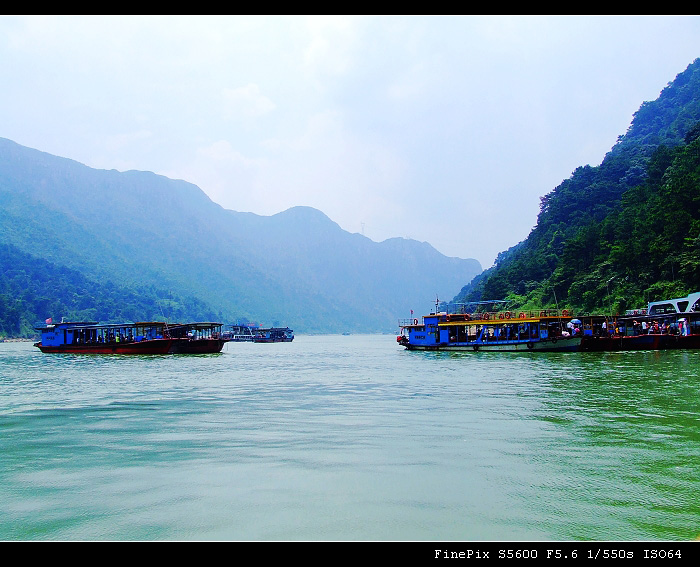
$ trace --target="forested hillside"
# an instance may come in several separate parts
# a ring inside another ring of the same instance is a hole
[[[359,234],[349,234],[319,210],[297,206],[269,217],[223,209],[193,184],[148,172],[99,170],[0,138],[0,336],[31,336],[34,324],[47,318],[86,319],[104,322],[216,320],[226,324],[245,319],[268,325],[290,325],[297,333],[358,332],[395,332],[397,320],[436,295],[450,296],[482,269],[476,260],[445,257],[427,243],[398,237],[377,243]]]
[[[219,320],[221,316],[205,306],[202,302],[192,297],[184,298],[177,294],[164,294],[152,286],[129,288],[89,280],[79,272],[21,252],[11,245],[0,245],[0,265],[5,270],[0,280],[0,337],[29,337],[34,333],[33,324],[46,318],[52,314],[63,314],[72,320],[95,321],[185,320],[191,318],[203,321]]]
[[[665,88],[656,102],[643,102],[628,130],[597,167],[583,166],[542,199],[537,224],[525,241],[500,254],[494,267],[483,273],[462,289],[455,302],[475,301],[485,299],[509,299],[515,307],[566,306],[581,312],[618,313],[626,309],[646,306],[646,301],[681,296],[700,289],[700,65],[699,58]]]

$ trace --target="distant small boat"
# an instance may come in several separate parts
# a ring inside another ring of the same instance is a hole
[[[254,324],[238,323],[230,326],[223,334],[224,338],[228,341],[235,342],[253,342],[255,332],[259,327],[258,325]]]
[[[285,342],[292,342],[294,338],[294,334],[293,330],[286,327],[261,328],[258,324],[250,323],[238,323],[230,326],[223,334],[226,340],[233,342],[249,342],[262,343]]]
[[[289,342],[294,341],[294,335],[293,331],[287,327],[283,328],[279,328],[259,329],[254,335],[253,342],[260,343]]]

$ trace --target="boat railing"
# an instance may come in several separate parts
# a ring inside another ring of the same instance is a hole
[[[444,318],[448,321],[476,320],[481,321],[501,321],[525,319],[559,318],[564,319],[573,317],[573,313],[569,310],[565,309],[537,309],[535,310],[522,309],[518,310],[481,312],[467,314],[447,314]]]
[[[626,310],[625,313],[626,316],[645,316],[649,313],[647,313],[647,309],[633,309],[629,310]]]
[[[571,310],[565,309],[538,309],[534,310],[522,309],[520,310],[476,312],[474,313],[443,313],[438,315],[440,323],[448,322],[452,323],[459,322],[483,321],[496,322],[500,322],[537,319],[568,319],[574,316]],[[422,320],[417,318],[399,320],[399,328],[422,325]]]

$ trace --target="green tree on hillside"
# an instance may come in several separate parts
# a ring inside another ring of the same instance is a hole
[[[537,224],[526,240],[500,256],[493,268],[463,288],[454,301],[472,301],[480,299],[511,299],[515,306],[532,307],[541,305],[555,307],[558,302],[585,312],[617,310],[643,306],[648,300],[681,295],[700,289],[698,254],[700,250],[700,185],[698,160],[700,125],[700,62],[699,58],[666,87],[657,101],[642,104],[630,127],[598,167],[583,166],[542,199]]]

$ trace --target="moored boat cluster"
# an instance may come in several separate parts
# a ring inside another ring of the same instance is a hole
[[[681,298],[652,302],[644,309],[632,311],[620,316],[592,315],[576,316],[568,309],[515,310],[493,309],[493,305],[503,305],[504,302],[481,302],[459,305],[439,312],[437,303],[435,313],[423,316],[420,321],[416,318],[400,321],[401,332],[396,341],[409,350],[506,351],[595,351],[628,350],[652,350],[686,348],[700,348],[700,291]]]

